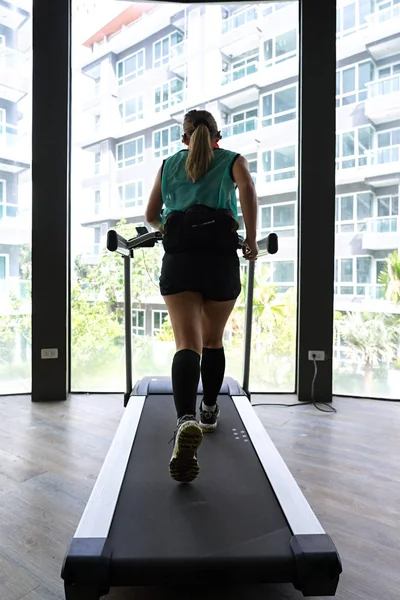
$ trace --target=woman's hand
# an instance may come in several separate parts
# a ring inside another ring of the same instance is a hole
[[[257,242],[255,238],[251,238],[247,237],[246,238],[244,242],[242,250],[244,258],[248,260],[254,260],[256,259],[259,252],[259,250]]]

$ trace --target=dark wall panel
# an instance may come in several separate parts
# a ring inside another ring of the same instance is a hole
[[[70,38],[70,0],[35,0],[33,6],[33,111],[32,164],[32,322],[32,401],[65,400],[68,392],[68,356],[69,254],[68,249],[69,231],[69,184]],[[41,359],[42,348],[58,348],[59,359]]]
[[[320,401],[332,401],[332,362],[334,267],[335,219],[335,123],[336,31],[336,2],[322,2],[318,0],[302,0],[300,4],[300,105],[299,208],[299,285],[298,324],[298,355],[297,388],[299,400],[309,400],[314,372],[314,364],[308,360],[308,350],[324,350],[328,359],[318,363],[318,374],[315,384],[315,400]]]

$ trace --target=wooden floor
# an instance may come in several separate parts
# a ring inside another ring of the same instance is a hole
[[[313,407],[257,407],[257,411],[275,443],[327,532],[331,534],[342,557],[344,570],[337,595],[338,600],[398,600],[400,593],[400,468],[400,404],[338,398],[334,403],[339,413],[332,415],[323,414]],[[32,404],[29,397],[0,397],[0,600],[60,600],[64,598],[60,572],[64,555],[86,503],[123,411],[121,397],[116,395],[98,396],[73,396],[66,403]],[[269,587],[263,588],[207,591],[207,599],[292,600],[302,597],[290,587]],[[150,589],[144,590],[112,590],[109,599],[191,599],[204,598],[204,594]]]

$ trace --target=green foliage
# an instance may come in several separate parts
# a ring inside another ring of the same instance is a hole
[[[158,340],[168,342],[173,342],[174,340],[174,336],[172,326],[169,315],[167,315],[162,324],[161,331],[158,333],[157,338]]]
[[[379,283],[384,285],[385,289],[385,297],[387,300],[396,304],[400,304],[400,260],[397,249],[386,258],[384,269],[380,273],[378,279]]]
[[[397,331],[392,327],[389,326],[385,316],[378,313],[349,312],[335,323],[338,332],[348,348],[348,355],[356,361],[362,361],[367,369],[371,369],[376,362],[392,360],[395,352]]]

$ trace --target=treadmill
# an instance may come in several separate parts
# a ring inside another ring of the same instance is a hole
[[[125,410],[88,502],[65,557],[62,569],[66,600],[97,600],[108,593],[111,587],[189,585],[218,587],[224,584],[291,583],[306,596],[335,596],[342,568],[340,558],[332,540],[322,527],[251,405],[249,387],[251,328],[255,261],[249,262],[246,315],[244,381],[242,386],[229,376],[225,378],[218,400],[221,416],[217,432],[205,436],[198,452],[200,473],[194,482],[180,485],[170,477],[168,467],[172,452],[171,437],[177,424],[170,377],[147,377],[137,382],[132,390],[131,262],[136,248],[152,247],[162,239],[160,232],[149,232],[143,226],[135,238],[128,241],[112,230],[108,231],[107,248],[124,256],[125,291],[126,377]],[[279,247],[276,233],[259,242],[260,253],[275,253]]]

